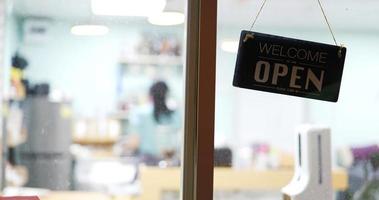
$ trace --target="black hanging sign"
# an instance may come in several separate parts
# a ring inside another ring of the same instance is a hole
[[[346,51],[344,47],[325,44],[289,38],[271,35],[248,31],[242,31],[239,46],[234,77],[233,85],[238,87],[276,93],[328,101],[337,102],[340,88]]]

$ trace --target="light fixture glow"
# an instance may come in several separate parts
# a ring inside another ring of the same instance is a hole
[[[153,15],[148,18],[149,23],[153,24],[154,25],[167,26],[174,25],[178,25],[184,23],[185,17],[183,13],[179,12],[162,12],[156,15]]]
[[[84,36],[98,36],[105,35],[109,32],[109,28],[105,26],[101,25],[76,25],[71,28],[71,33],[75,35]]]
[[[223,41],[221,45],[221,49],[226,52],[233,53],[237,53],[238,49],[239,43],[238,41],[234,41],[228,40],[230,41]]]
[[[124,16],[135,16],[146,17],[157,14],[163,11],[166,5],[166,0],[91,0],[91,5],[92,13],[96,15]]]

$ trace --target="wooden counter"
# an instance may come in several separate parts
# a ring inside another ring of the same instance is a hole
[[[54,192],[45,197],[41,197],[41,200],[105,200],[160,200],[161,194],[165,191],[180,191],[180,168],[170,168],[164,169],[152,167],[142,167],[140,172],[141,188],[141,195],[133,198],[129,197],[111,197],[107,195],[96,193],[74,192]],[[293,173],[291,170],[282,170],[260,171],[251,169],[239,170],[228,168],[215,168],[214,173],[214,190],[231,191],[247,190],[258,191],[279,192],[282,187],[289,183],[292,177]],[[348,177],[346,171],[342,169],[335,169],[333,172],[333,186],[335,190],[343,190],[347,188],[348,184]]]
[[[109,196],[101,193],[89,192],[80,192],[66,191],[63,191],[59,192],[52,192],[45,196],[39,196],[40,200],[110,200],[113,199]]]
[[[260,171],[249,169],[239,170],[228,168],[215,168],[214,173],[214,190],[230,191],[247,190],[270,191],[280,191],[281,188],[289,183],[293,175],[293,171],[289,170],[282,170]],[[159,200],[162,192],[167,191],[179,191],[180,187],[180,168],[169,168],[165,169],[145,167],[146,168],[141,168],[141,177],[142,191],[141,196],[135,199],[142,200]],[[343,190],[347,188],[348,184],[348,177],[346,171],[342,169],[335,169],[333,172],[333,186],[335,190]]]

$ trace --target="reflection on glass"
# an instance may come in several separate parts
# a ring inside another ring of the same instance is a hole
[[[165,198],[177,198],[180,186],[179,174],[180,170],[181,141],[183,130],[183,78],[184,20],[169,26],[151,25],[148,20],[149,15],[159,15],[169,8],[184,15],[184,1],[146,0],[140,2],[130,1],[108,1],[96,0],[70,1],[53,0],[49,1],[16,0],[10,1],[4,6],[5,24],[5,51],[6,65],[1,70],[4,92],[0,95],[4,101],[4,142],[6,151],[5,178],[3,195],[38,195],[43,199],[132,199],[151,200]],[[162,173],[167,173],[167,183],[157,183]],[[172,185],[169,191],[159,191],[163,184]]]

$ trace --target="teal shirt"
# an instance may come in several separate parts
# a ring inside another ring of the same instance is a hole
[[[145,154],[149,154],[157,156],[161,155],[162,151],[167,150],[175,150],[178,152],[180,149],[180,136],[179,132],[181,127],[181,117],[177,111],[172,112],[171,116],[162,116],[160,123],[156,122],[153,115],[153,107],[151,105],[137,109],[132,117],[130,125],[130,132],[138,134],[140,138],[140,149],[141,153]]]

